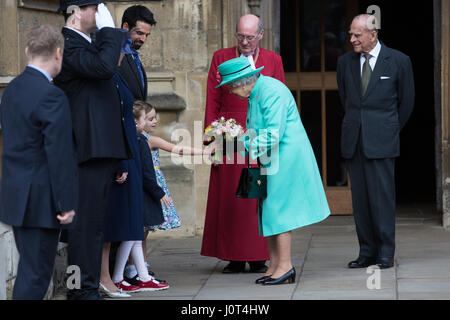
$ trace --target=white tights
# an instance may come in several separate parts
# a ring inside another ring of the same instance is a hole
[[[117,251],[114,272],[112,279],[115,284],[123,280],[123,275],[126,264],[131,251],[131,256],[136,266],[137,271],[140,279],[145,282],[149,281],[153,278],[148,274],[148,270],[146,266],[144,256],[143,254],[142,241],[125,241],[121,243]]]

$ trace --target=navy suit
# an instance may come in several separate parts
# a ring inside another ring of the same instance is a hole
[[[77,169],[72,137],[72,130],[69,103],[63,91],[51,84],[44,74],[28,66],[24,72],[13,80],[5,90],[0,107],[0,112],[3,141],[0,220],[13,227],[17,247],[20,254],[18,274],[13,293],[13,299],[42,299],[46,293],[52,273],[60,229],[68,227],[60,224],[56,217],[60,212],[76,210],[78,197],[78,184]]]
[[[55,83],[65,91],[69,99],[71,108],[76,152],[79,164],[79,181],[80,191],[78,220],[73,230],[68,231],[68,265],[78,265],[81,270],[81,289],[73,289],[68,292],[68,299],[99,299],[98,291],[100,274],[103,231],[103,221],[106,211],[109,188],[119,161],[130,157],[130,151],[126,139],[123,126],[120,100],[113,77],[117,70],[123,36],[121,31],[111,28],[102,28],[96,35],[95,42],[90,43],[83,37],[74,31],[64,27],[62,32],[65,39],[64,57],[62,71],[55,79]]]
[[[338,61],[337,77],[341,101],[345,109],[345,114],[342,125],[342,155],[347,161],[347,167],[350,175],[354,216],[360,247],[360,256],[371,258],[393,258],[395,253],[395,177],[394,172],[395,160],[400,154],[400,131],[405,125],[413,110],[415,97],[414,80],[411,62],[409,57],[398,51],[381,44],[381,49],[366,92],[363,97],[361,87],[361,70],[360,53],[350,52],[340,57]]]

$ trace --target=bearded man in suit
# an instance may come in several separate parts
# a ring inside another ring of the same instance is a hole
[[[126,9],[122,18],[122,29],[127,30],[131,39],[133,40],[132,54],[126,54],[119,69],[120,74],[126,81],[136,100],[146,101],[147,97],[148,86],[147,75],[140,59],[138,51],[144,45],[151,33],[151,29],[157,23],[154,19],[153,14],[147,7],[140,5],[135,5]]]

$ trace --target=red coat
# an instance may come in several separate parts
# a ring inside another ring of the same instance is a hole
[[[210,180],[201,255],[215,257],[223,260],[236,261],[253,261],[268,260],[269,258],[266,240],[259,233],[257,210],[257,201],[252,199],[237,199],[235,195],[241,172],[245,165],[231,164],[224,164],[211,168]],[[225,119],[233,118],[245,128],[247,114],[247,100],[241,100],[235,95],[229,93],[226,86],[215,88],[220,82],[220,77],[217,70],[219,65],[226,61],[240,56],[236,46],[215,52],[210,67],[207,85],[207,98],[205,114],[205,128],[215,120],[223,116]],[[284,83],[285,79],[281,57],[275,53],[260,47],[254,58],[256,68],[265,67],[261,73],[266,76],[274,77]]]

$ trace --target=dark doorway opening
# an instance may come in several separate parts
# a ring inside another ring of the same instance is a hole
[[[381,0],[359,0],[360,12],[364,13],[370,5],[378,5],[381,10],[381,25],[380,40],[389,47],[396,49],[408,55],[413,63],[416,91],[416,101],[414,111],[406,126],[401,133],[401,154],[396,163],[396,178],[397,200],[399,205],[421,202],[436,202],[435,143],[434,78],[433,5],[432,1],[421,2],[420,5],[407,4],[403,1]]]

